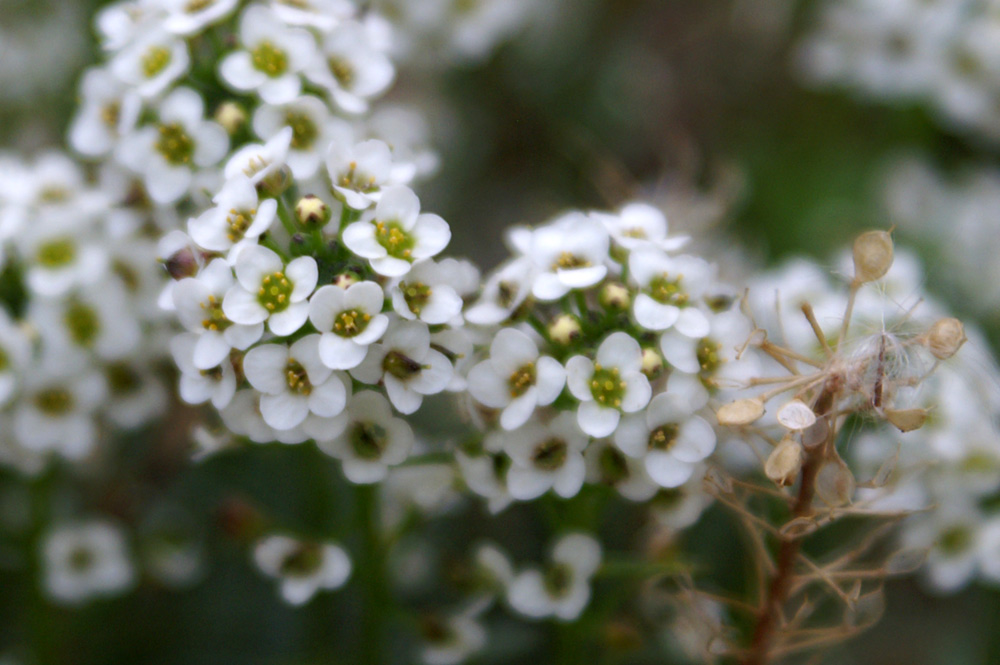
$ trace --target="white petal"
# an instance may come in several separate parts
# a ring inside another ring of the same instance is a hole
[[[689,479],[693,472],[694,466],[680,461],[669,453],[655,450],[649,452],[645,459],[645,466],[648,474],[660,486],[666,488],[673,488],[682,485]]]
[[[679,316],[674,324],[674,329],[688,337],[694,339],[700,339],[705,337],[710,333],[711,329],[710,322],[703,312],[694,307],[687,307],[680,311]]]
[[[603,341],[598,349],[596,357],[596,363],[608,368],[618,368],[623,375],[640,371],[642,364],[642,352],[638,342],[625,332],[614,332]]]
[[[590,384],[594,373],[594,363],[589,359],[584,356],[574,356],[568,360],[566,365],[567,385],[571,393],[578,399],[584,401],[588,401],[593,400],[593,395]]]
[[[716,436],[711,426],[702,418],[695,416],[681,427],[677,440],[670,450],[670,454],[682,462],[694,464],[708,457],[715,448]]]
[[[252,325],[259,324],[266,320],[269,314],[266,308],[261,305],[256,296],[238,286],[234,286],[227,291],[222,304],[223,311],[227,318],[238,324]]]
[[[651,394],[651,387],[646,376],[638,372],[624,376],[624,380],[626,384],[625,393],[622,400],[621,409],[626,413],[633,413],[645,407],[649,402]]]
[[[541,473],[532,468],[514,465],[508,471],[506,478],[508,491],[516,499],[524,501],[535,499],[545,493],[552,485],[552,474]]]
[[[322,333],[319,344],[319,352],[322,362],[328,367],[335,370],[347,370],[357,368],[365,358],[368,352],[368,347],[357,344],[350,340],[339,336],[333,333]]]
[[[309,396],[308,403],[310,411],[322,417],[328,418],[338,415],[344,410],[347,400],[347,394],[344,385],[339,378],[333,377],[324,383],[314,387],[312,392]]]
[[[645,293],[640,293],[635,300],[633,308],[633,313],[637,323],[648,330],[656,331],[665,330],[673,326],[680,316],[681,310],[675,306],[658,303]]]
[[[287,347],[280,344],[265,344],[248,351],[244,359],[244,372],[247,379],[253,387],[264,393],[275,394],[286,391],[288,387],[287,380],[285,373],[289,357]]]
[[[511,402],[510,389],[507,380],[496,372],[490,361],[483,361],[472,368],[468,375],[468,391],[479,402],[491,408],[503,408]]]
[[[537,388],[531,388],[523,394],[510,402],[501,414],[500,421],[502,428],[509,431],[514,430],[523,425],[529,420],[534,413],[537,402]]]
[[[536,385],[538,392],[537,402],[541,405],[548,405],[555,401],[561,393],[566,383],[566,370],[556,359],[544,355],[536,361]]]
[[[260,410],[264,420],[269,426],[277,430],[289,430],[301,424],[309,414],[308,398],[285,391],[275,395],[262,395],[260,399]]]
[[[268,320],[268,328],[275,334],[279,336],[287,336],[291,335],[297,331],[304,325],[308,318],[309,308],[308,302],[304,301],[290,304],[285,310],[271,315]]]
[[[650,431],[646,424],[646,418],[644,414],[633,414],[622,418],[614,434],[614,444],[626,455],[633,458],[640,458],[644,456],[648,448]]]
[[[615,431],[620,419],[620,413],[614,409],[601,406],[594,401],[582,402],[577,413],[578,423],[583,431],[593,437],[600,438],[609,436]]]
[[[285,274],[294,285],[290,298],[293,303],[298,302],[308,297],[315,289],[318,279],[318,267],[314,258],[307,256],[303,256],[290,261],[285,270]]]

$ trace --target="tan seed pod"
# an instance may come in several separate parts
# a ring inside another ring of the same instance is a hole
[[[801,468],[803,455],[803,448],[798,442],[791,438],[784,438],[772,451],[765,464],[764,470],[767,477],[777,484],[783,486],[791,485],[797,477]]]
[[[736,401],[722,406],[717,412],[717,416],[719,424],[725,426],[743,426],[751,424],[760,418],[764,413],[764,404],[759,398],[749,398]]]
[[[967,340],[962,322],[954,318],[945,318],[935,322],[922,339],[932,354],[940,360],[945,360],[953,356]]]
[[[808,405],[798,399],[794,399],[781,407],[778,411],[776,418],[781,425],[791,430],[798,431],[804,430],[812,426],[816,421],[816,415]]]
[[[859,285],[881,279],[889,270],[893,262],[893,252],[894,246],[890,233],[883,231],[869,231],[859,236],[855,241],[853,248],[853,256],[855,271],[854,282]]]
[[[885,409],[884,413],[887,420],[902,432],[909,432],[921,428],[925,423],[928,417],[928,410],[920,408],[897,410]]]

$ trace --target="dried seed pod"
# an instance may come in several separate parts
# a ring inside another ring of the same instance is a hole
[[[794,399],[784,405],[779,409],[776,417],[779,423],[786,428],[796,431],[804,430],[815,424],[816,420],[816,415],[808,405],[798,399]]]
[[[854,495],[856,485],[854,477],[850,470],[840,459],[826,462],[817,474],[816,483],[816,493],[822,501],[831,506],[840,506],[850,503]]]
[[[855,272],[854,282],[859,285],[881,279],[889,270],[893,262],[893,252],[894,246],[890,233],[883,231],[869,231],[859,236],[855,241],[853,248],[853,256]]]
[[[801,444],[789,437],[782,440],[773,450],[766,461],[764,469],[767,477],[777,484],[783,486],[791,485],[797,478],[802,465],[803,451]]]
[[[920,408],[912,408],[900,410],[885,409],[884,413],[887,420],[902,432],[908,432],[918,429],[924,425],[928,417],[928,410]]]
[[[962,322],[954,318],[944,318],[934,323],[930,329],[921,339],[933,355],[940,360],[946,360],[953,356],[967,340]]]
[[[747,399],[742,399],[722,406],[717,412],[717,416],[719,424],[725,426],[743,426],[751,424],[760,418],[764,413],[764,406],[763,401],[758,398],[751,398]]]

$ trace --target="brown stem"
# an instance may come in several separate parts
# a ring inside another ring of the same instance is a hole
[[[780,627],[779,622],[795,578],[795,566],[801,547],[802,537],[787,537],[781,541],[776,558],[774,574],[769,584],[766,597],[760,609],[747,656],[742,661],[743,665],[765,665],[770,662],[771,646]],[[813,512],[812,505],[815,494],[816,478],[826,456],[828,444],[833,440],[834,425],[830,422],[829,433],[826,441],[807,450],[801,471],[800,487],[792,510],[791,519],[809,516]],[[828,382],[814,404],[813,411],[825,418],[833,405],[836,389]]]

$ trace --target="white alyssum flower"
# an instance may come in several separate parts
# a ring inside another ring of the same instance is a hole
[[[149,195],[157,203],[165,205],[175,202],[189,191],[194,181],[194,169],[204,169],[218,163],[228,153],[229,137],[220,125],[204,118],[204,101],[198,93],[186,86],[173,90],[158,106],[158,123],[154,126],[143,126],[122,139],[116,151],[117,159],[131,170],[142,175]]]
[[[180,35],[192,35],[201,31],[206,27],[222,21],[236,9],[239,0],[159,0],[167,14],[163,20],[163,24],[167,31]]]
[[[586,467],[582,454],[588,443],[588,438],[579,428],[572,413],[563,412],[547,424],[529,423],[505,436],[504,449],[513,462],[506,476],[508,490],[516,500],[532,500],[551,489],[562,498],[570,498],[576,495],[582,486],[586,475]]]
[[[385,53],[374,44],[366,27],[355,21],[347,21],[338,26],[325,36],[320,48],[320,54],[305,72],[308,79],[326,91],[337,106],[349,113],[362,113],[367,111],[370,99],[384,92],[395,78],[395,68]]]
[[[668,222],[662,211],[646,203],[629,203],[616,214],[602,213],[592,213],[594,217],[602,222],[616,244],[627,250],[631,251],[647,246],[655,247],[663,251],[673,251],[685,245],[689,240],[687,236],[668,236]]]
[[[89,287],[101,279],[108,269],[108,254],[94,239],[94,220],[88,216],[79,217],[62,213],[42,213],[15,238],[19,252],[27,264],[26,281],[32,292],[42,296],[55,297],[63,296],[75,287]]]
[[[347,406],[349,422],[343,433],[331,442],[317,441],[320,449],[332,456],[341,460],[344,473],[348,480],[357,484],[367,484],[379,482],[387,476],[389,466],[397,465],[405,461],[414,443],[414,432],[404,420],[394,417],[388,401],[379,393],[368,390],[355,394]]]
[[[444,618],[428,617],[423,621],[422,632],[423,642],[420,655],[421,661],[427,665],[460,665],[485,646],[487,638],[486,631],[479,622],[476,617],[466,612]]]
[[[439,325],[453,321],[460,315],[463,304],[462,299],[452,285],[455,278],[453,271],[455,266],[427,259],[414,264],[405,277],[395,281],[389,286],[393,308],[401,317],[412,320],[418,319],[430,325]]]
[[[349,0],[270,0],[269,6],[276,15],[287,24],[313,28],[325,33],[329,31],[344,21],[354,16],[357,10],[355,4]]]
[[[93,68],[85,73],[80,86],[81,102],[69,129],[69,143],[75,150],[88,157],[100,157],[109,154],[114,148],[119,140],[134,128],[139,118],[142,107],[141,99],[135,91],[105,69]]]
[[[261,201],[257,191],[250,179],[245,174],[238,174],[226,182],[222,189],[213,199],[214,206],[195,218],[189,219],[188,230],[193,240],[202,248],[216,252],[228,252],[238,245],[256,242],[259,237],[270,228],[277,214],[277,200],[268,198]]]
[[[530,569],[520,572],[509,585],[507,599],[513,609],[524,616],[534,619],[553,617],[563,621],[573,621],[581,614],[589,602],[591,593],[590,580],[601,563],[601,547],[597,540],[589,534],[574,533],[562,537],[556,544],[553,550],[550,563],[546,570]]]
[[[264,394],[260,400],[260,409],[265,422],[276,430],[287,430],[300,425],[311,412],[326,419],[336,416],[342,412],[347,402],[348,394],[343,380],[321,362],[318,349],[320,335],[312,334],[299,339],[289,347],[283,344],[263,344],[248,351],[243,361],[243,369],[249,383]]]
[[[502,427],[507,430],[516,429],[529,420],[537,407],[552,404],[563,390],[566,380],[566,371],[560,363],[550,356],[541,356],[534,340],[523,332],[512,328],[506,328],[499,331],[491,343],[489,359],[478,364],[471,369],[468,376],[468,390],[473,397],[486,406],[502,410],[500,421]]]
[[[286,162],[294,177],[300,180],[312,178],[319,170],[324,161],[324,152],[331,142],[342,144],[354,144],[354,130],[347,122],[332,116],[326,103],[314,96],[304,95],[281,105],[262,104],[254,114],[252,123],[255,133],[263,139],[271,138],[286,126],[293,131]]]
[[[629,267],[630,279],[642,290],[634,299],[633,314],[637,323],[648,330],[661,331],[673,327],[683,335],[696,339],[706,336],[709,332],[709,319],[698,305],[699,300],[711,282],[712,272],[711,266],[701,258],[689,256],[669,256],[658,249],[638,249],[629,255]]]
[[[267,575],[280,580],[281,597],[288,603],[295,606],[303,605],[315,596],[320,590],[333,590],[341,587],[348,579],[352,570],[352,564],[346,552],[335,543],[302,541],[291,537],[275,534],[263,538],[255,545],[253,557],[258,568]]]
[[[388,145],[378,139],[370,139],[354,144],[344,144],[334,141],[329,146],[326,157],[326,168],[336,196],[352,209],[365,210],[380,199],[383,187],[389,183],[392,172],[392,154]]]
[[[199,367],[196,360],[203,357],[198,350],[203,337],[193,333],[183,333],[174,337],[170,345],[171,353],[174,361],[181,373],[178,389],[181,399],[190,404],[200,404],[210,401],[216,409],[224,409],[230,404],[236,392],[237,384],[235,372],[227,354],[215,366]]]
[[[294,132],[291,127],[285,127],[272,136],[263,144],[252,143],[243,146],[230,157],[224,168],[224,177],[228,180],[242,174],[250,178],[252,184],[256,185],[278,172],[286,163]]]
[[[27,368],[31,360],[32,353],[31,342],[23,328],[16,324],[4,310],[0,309],[0,408],[15,397],[20,383],[20,376]]]
[[[235,267],[237,283],[227,291],[222,303],[223,314],[232,322],[247,325],[254,325],[267,321],[268,328],[277,335],[284,336],[293,334],[305,323],[309,312],[308,298],[315,288],[318,280],[318,268],[314,258],[307,256],[298,257],[285,265],[280,257],[270,249],[255,245],[246,248],[239,253]]]
[[[174,308],[181,323],[186,329],[198,335],[192,359],[194,366],[206,370],[218,366],[228,359],[231,349],[245,350],[261,338],[264,328],[264,323],[246,324],[233,323],[223,311],[222,304],[226,293],[234,286],[235,280],[229,264],[222,258],[213,260],[194,277],[184,278],[175,284],[172,293]]]
[[[608,336],[598,348],[595,362],[584,356],[574,356],[566,363],[567,383],[570,392],[581,402],[577,414],[580,427],[588,434],[597,438],[605,437],[613,433],[618,425],[622,413],[634,413],[646,406],[651,398],[651,389],[648,379],[642,372],[642,351],[637,341],[625,332],[615,332]]]
[[[350,224],[343,232],[343,242],[352,252],[368,260],[375,272],[388,277],[402,277],[409,273],[414,262],[433,257],[443,250],[451,240],[450,226],[439,216],[431,213],[420,213],[420,201],[412,191],[402,185],[385,190],[369,219]]]
[[[586,448],[584,454],[587,470],[586,479],[588,483],[609,485],[615,488],[621,496],[631,501],[646,502],[656,494],[659,487],[649,476],[642,461],[626,456],[615,446],[604,439],[593,443]]]
[[[532,285],[532,294],[540,300],[550,301],[559,299],[574,289],[592,287],[606,277],[610,242],[608,233],[601,222],[583,213],[573,211],[531,232],[529,254],[539,270]]]
[[[759,364],[752,352],[745,349],[753,329],[751,321],[734,305],[731,309],[709,315],[709,331],[700,338],[689,337],[675,327],[664,332],[660,339],[660,348],[667,362],[674,368],[684,373],[697,376],[708,385],[732,388],[759,374]]]
[[[672,488],[682,485],[691,477],[699,463],[715,450],[716,436],[710,424],[699,416],[695,415],[686,396],[669,392],[659,394],[652,399],[644,414],[634,414],[623,419],[614,435],[614,442],[619,449],[631,458],[642,459],[649,476],[661,487]]]
[[[536,268],[528,257],[520,257],[505,264],[490,275],[483,286],[482,293],[479,299],[465,311],[464,316],[468,322],[477,325],[496,325],[508,319],[518,307],[524,303],[530,294]]]
[[[240,19],[240,43],[243,48],[225,57],[219,65],[220,76],[227,85],[238,91],[256,91],[264,101],[270,104],[282,104],[291,101],[300,94],[302,87],[300,73],[316,58],[316,42],[311,33],[304,29],[288,27],[267,8],[254,5],[245,10]]]
[[[426,325],[420,322],[400,321],[387,330],[382,342],[371,345],[364,361],[351,371],[352,376],[361,382],[373,385],[382,382],[392,403],[402,414],[413,414],[421,406],[424,396],[443,392],[451,379],[454,367],[445,355],[431,347],[430,333]]]
[[[135,574],[124,535],[116,525],[100,520],[90,520],[55,527],[47,533],[42,544],[42,553],[45,591],[55,602],[78,605],[92,598],[118,595],[125,592],[134,582]]]
[[[384,294],[382,289],[376,282],[362,281],[351,285],[345,289],[334,285],[326,285],[317,290],[310,301],[309,318],[313,325],[321,334],[319,345],[320,358],[326,366],[336,370],[354,369],[365,359],[370,345],[380,339],[388,327],[390,319],[382,313]]]
[[[133,87],[138,95],[145,99],[153,98],[161,94],[175,81],[187,73],[190,66],[190,57],[186,42],[177,36],[160,29],[155,29],[144,32],[143,36],[117,54],[109,63],[110,71],[125,83]]]
[[[89,288],[77,290],[60,299],[45,300],[39,299],[32,302],[29,311],[29,316],[50,348],[64,353],[75,352],[92,353],[105,360],[119,359],[133,352],[141,343],[141,329],[122,286],[116,281],[105,279]]]

